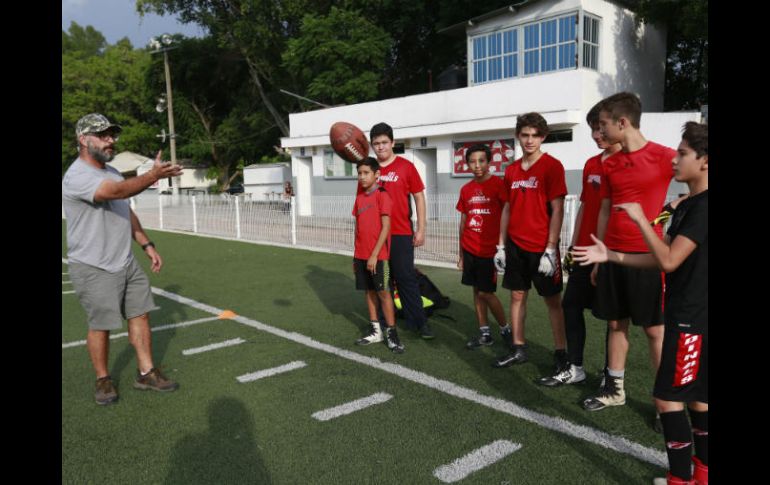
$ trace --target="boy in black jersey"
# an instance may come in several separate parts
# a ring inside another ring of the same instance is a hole
[[[666,272],[665,329],[661,363],[657,375],[653,393],[656,406],[660,414],[669,462],[669,470],[666,479],[656,479],[655,484],[708,484],[708,130],[707,125],[687,122],[673,163],[676,181],[687,182],[690,194],[675,207],[665,240],[659,240],[638,203],[626,203],[615,206],[615,210],[625,210],[640,229],[651,252],[644,254],[630,254],[611,251],[599,240],[592,236],[596,246],[575,247],[575,259],[583,265],[608,261],[635,267],[658,267]],[[691,457],[693,440],[695,444],[695,456]],[[689,412],[689,423],[685,409],[685,402]],[[694,465],[694,473],[690,465],[691,458]]]

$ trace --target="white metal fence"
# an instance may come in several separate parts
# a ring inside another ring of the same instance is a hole
[[[167,195],[141,194],[131,199],[131,204],[145,228],[181,231],[232,238],[256,242],[298,246],[338,252],[352,252],[354,241],[354,218],[351,213],[355,196],[313,196],[311,216],[297,215],[295,200],[251,200],[247,197],[223,195]],[[427,263],[455,264],[457,258],[459,213],[455,209],[457,195],[441,194],[427,197],[427,231],[425,245],[416,249],[414,258]],[[565,200],[565,215],[561,235],[561,250],[565,251],[571,239],[578,202],[576,195],[568,195]]]
[[[145,228],[182,231],[270,244],[297,246],[352,254],[354,241],[354,218],[351,213],[355,196],[313,196],[311,216],[298,216],[294,197],[290,200],[252,200],[247,196],[213,195],[160,195],[143,193],[131,199],[131,205]],[[415,258],[424,264],[454,265],[457,257],[459,213],[455,209],[457,195],[441,194],[427,197],[427,231],[425,245],[416,249]],[[563,255],[570,243],[579,201],[574,194],[565,197],[565,213],[561,233],[560,249]],[[674,200],[675,196],[668,196],[666,201]],[[62,207],[62,219],[66,215]]]

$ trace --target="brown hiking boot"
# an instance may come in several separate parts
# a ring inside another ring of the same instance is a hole
[[[97,404],[102,405],[110,404],[118,400],[118,395],[110,376],[106,376],[96,380],[95,400]]]
[[[160,370],[156,368],[152,368],[147,374],[143,376],[138,372],[137,377],[133,385],[135,389],[146,390],[152,390],[164,392],[170,392],[175,390],[179,387],[178,383],[170,380],[163,375]]]

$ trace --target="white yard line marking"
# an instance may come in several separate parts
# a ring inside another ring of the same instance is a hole
[[[151,328],[152,332],[176,328],[180,328],[211,321],[218,320],[218,317],[205,317],[205,318],[174,324],[163,325]],[[62,344],[62,349],[85,345],[86,345],[86,340],[81,340]],[[128,332],[122,332],[124,333],[110,335],[110,339],[112,340],[128,336]]]
[[[62,276],[67,275],[69,274],[67,272],[63,272],[62,275]]]
[[[462,457],[455,460],[449,464],[440,466],[434,470],[433,475],[441,481],[445,483],[452,483],[463,479],[472,473],[482,469],[492,464],[521,449],[522,445],[505,440],[498,440],[477,449]]]
[[[266,369],[252,373],[243,375],[236,377],[239,382],[244,383],[253,381],[278,374],[287,372],[308,366],[304,361],[295,361],[288,364],[272,368]]]
[[[481,394],[476,391],[397,364],[383,362],[376,358],[366,356],[319,342],[301,334],[284,330],[238,315],[234,320],[257,329],[333,355],[381,370],[450,395],[473,402],[497,411],[502,412],[552,430],[622,453],[663,468],[668,466],[665,452],[644,446],[619,436],[615,436],[584,425],[579,425],[562,418],[550,416],[533,411],[506,400]],[[223,310],[153,287],[154,293],[209,313],[218,314]]]
[[[326,421],[361,410],[374,405],[380,404],[392,399],[392,395],[385,393],[376,393],[370,396],[356,400],[337,406],[313,413],[311,416],[320,421]]]
[[[62,284],[72,284],[72,282],[70,281],[64,281],[63,279]]]
[[[223,348],[240,344],[246,342],[246,341],[240,338],[228,340],[221,342],[212,344],[205,346],[189,349],[182,351],[182,355],[191,355],[208,351]]]
[[[73,290],[69,291],[62,291],[62,295],[69,294],[73,294],[76,292]]]

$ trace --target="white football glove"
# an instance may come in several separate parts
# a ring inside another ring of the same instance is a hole
[[[503,245],[497,245],[497,252],[494,257],[494,264],[498,274],[504,274],[505,270],[506,261],[505,246]]]
[[[556,269],[557,262],[556,249],[546,249],[541,257],[539,265],[538,271],[546,276],[552,276]]]

